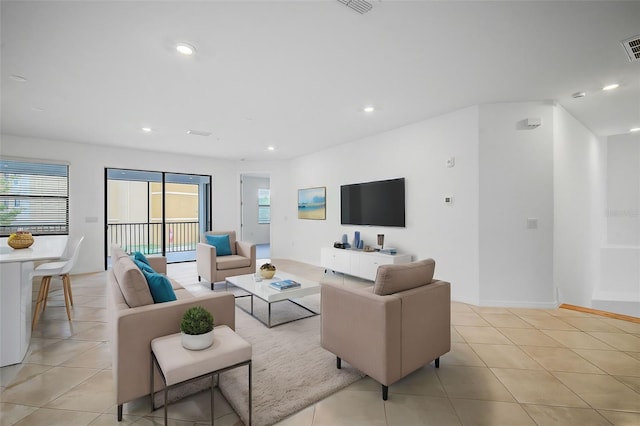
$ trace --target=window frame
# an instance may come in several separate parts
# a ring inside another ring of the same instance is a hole
[[[34,236],[43,235],[69,235],[69,204],[70,200],[69,191],[69,164],[46,160],[0,157],[0,204],[11,209],[24,209],[36,217],[18,218],[25,210],[16,213],[10,212],[8,218],[3,218],[0,224],[0,237],[6,237],[17,231],[31,232]],[[5,181],[13,181],[7,186]],[[54,180],[58,181],[57,185]]]

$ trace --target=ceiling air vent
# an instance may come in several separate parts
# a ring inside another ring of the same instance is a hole
[[[628,55],[631,62],[640,61],[640,35],[637,35],[621,42],[625,49]]]
[[[363,0],[337,0],[341,3],[356,11],[361,14],[364,14],[372,9],[372,5],[370,2]]]

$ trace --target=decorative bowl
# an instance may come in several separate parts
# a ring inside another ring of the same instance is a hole
[[[275,270],[260,269],[260,275],[265,279],[272,279],[276,272]]]
[[[7,244],[11,247],[15,249],[24,249],[30,247],[34,242],[32,234],[28,232],[19,232],[11,235],[8,239]]]

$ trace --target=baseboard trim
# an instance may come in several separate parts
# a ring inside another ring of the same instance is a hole
[[[573,305],[567,304],[560,304],[559,308],[577,311],[587,313],[603,316],[610,318],[627,321],[640,324],[640,318],[627,315],[619,314],[590,308]]]
[[[515,301],[493,300],[480,300],[477,306],[486,307],[493,307],[516,308],[539,309],[556,309],[559,305],[555,302],[527,302]]]

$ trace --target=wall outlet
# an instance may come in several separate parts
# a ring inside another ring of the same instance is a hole
[[[450,157],[446,162],[446,166],[449,168],[451,168],[455,166],[455,157]]]
[[[537,229],[538,227],[538,219],[536,218],[528,218],[527,221],[527,229]]]
[[[451,205],[452,203],[453,205],[453,197],[449,196],[446,196],[444,199],[445,204]]]

